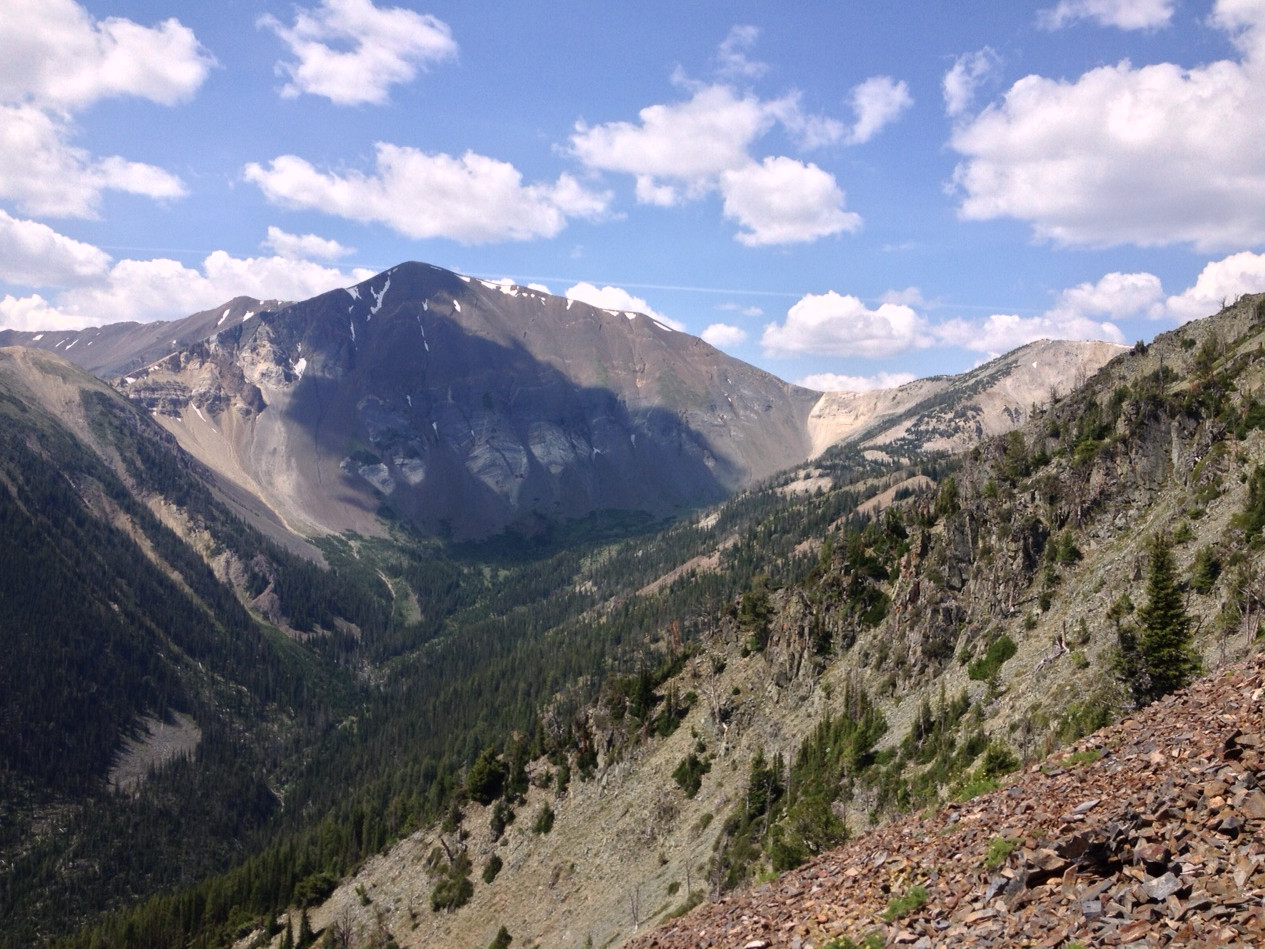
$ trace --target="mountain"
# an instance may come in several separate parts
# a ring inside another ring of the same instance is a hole
[[[478,280],[410,262],[349,288],[290,305],[239,298],[219,308],[170,324],[121,324],[76,333],[0,334],[0,340],[48,348],[119,384],[121,391],[150,409],[186,449],[228,484],[258,499],[296,534],[383,533],[383,517],[457,539],[486,537],[509,528],[530,536],[561,520],[615,511],[676,515],[799,463],[844,439],[860,439],[889,451],[959,450],[982,436],[1010,428],[1054,389],[1091,372],[1118,351],[1106,344],[1037,343],[960,377],[937,377],[887,392],[825,395],[788,384],[642,314],[605,310],[523,287]]]
[[[1047,416],[1026,400],[1051,384],[1034,369],[1091,347],[1026,350],[969,375],[902,392],[861,436],[814,454],[807,418],[822,400],[647,320],[409,264],[357,287],[270,310],[246,300],[164,327],[103,328],[0,351],[0,514],[7,527],[0,632],[5,690],[0,744],[0,946],[31,945],[37,934],[79,932],[66,945],[225,944],[256,925],[276,937],[281,913],[297,899],[328,929],[340,879],[398,840],[425,851],[395,905],[463,892],[462,857],[510,856],[498,890],[477,889],[468,909],[410,917],[414,937],[480,942],[488,898],[556,934],[556,906],[497,895],[538,893],[542,865],[582,868],[565,883],[602,942],[627,936],[683,883],[692,898],[696,876],[740,886],[772,844],[737,825],[729,790],[765,746],[788,758],[830,703],[801,700],[855,683],[877,702],[935,694],[953,622],[1019,596],[1033,557],[1011,570],[963,561],[948,498],[986,517],[968,536],[1008,550],[1010,521],[994,510],[1015,472],[1040,454],[987,444],[968,462],[921,451],[919,440]],[[510,528],[486,544],[453,544],[411,528],[468,539]],[[984,650],[992,627],[963,641],[962,656]],[[876,448],[868,440],[894,427],[914,434]],[[109,382],[67,362],[90,354]],[[592,859],[597,841],[619,846],[620,859]],[[1002,488],[989,489],[985,472],[1004,461]],[[686,805],[674,799],[695,778],[700,790]],[[1021,543],[1037,551],[1045,535],[1034,528]],[[497,844],[492,827],[522,815]],[[815,684],[834,658],[835,686]],[[619,885],[633,880],[635,912]],[[107,906],[133,909],[92,921]],[[725,499],[698,510],[710,490]],[[658,841],[657,851],[618,842]]]
[[[190,452],[258,495],[298,532],[380,531],[373,519],[381,512],[460,539],[497,532],[512,525],[530,533],[540,520],[581,517],[607,508],[669,514],[718,498],[805,455],[804,421],[817,395],[787,384],[643,315],[606,311],[527,289],[473,280],[421,264],[404,264],[359,285],[256,317],[128,376],[122,390],[156,410]]]
[[[1042,340],[1028,344],[961,375],[926,377],[896,388],[861,392],[830,392],[823,394],[809,415],[808,428],[815,455],[839,443],[853,444],[897,458],[911,458],[927,452],[961,452],[985,438],[1005,433],[1023,422],[1032,412],[1080,386],[1101,367],[1128,348],[1101,341]]]
[[[400,945],[488,945],[503,925],[517,944],[619,945],[657,924],[634,945],[863,945],[875,930],[883,944],[913,944],[968,927],[979,944],[1012,944],[1018,929],[1051,945],[1206,937],[1213,924],[1253,945],[1260,921],[1249,909],[1262,887],[1253,830],[1265,816],[1260,795],[1260,659],[1235,666],[1237,657],[1258,654],[1265,547],[1265,296],[1254,296],[1127,352],[1007,434],[984,442],[954,462],[903,466],[842,448],[665,532],[694,538],[674,569],[599,608],[609,618],[655,603],[659,635],[640,667],[625,663],[586,708],[546,703],[540,726],[542,755],[527,763],[523,785],[469,796],[442,822],[408,836],[305,909],[313,928],[365,938],[385,932]],[[702,610],[687,596],[735,570],[746,571],[742,591]],[[1211,678],[1171,695],[1199,666]],[[761,546],[784,537],[787,545],[762,560]],[[812,491],[785,490],[825,471]],[[1156,645],[1176,628],[1179,646]]]
[[[165,356],[231,328],[266,310],[282,308],[282,301],[261,301],[246,297],[237,297],[223,305],[179,320],[144,323],[124,322],[81,330],[35,331],[0,330],[0,347],[23,346],[47,350],[58,354],[102,378],[113,379],[152,364]]]

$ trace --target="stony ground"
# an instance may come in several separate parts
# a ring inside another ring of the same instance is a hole
[[[636,938],[626,945],[646,949],[793,947],[799,949],[887,946],[934,947],[1263,946],[1265,938],[1265,657],[1258,654],[1167,698],[1013,778],[1012,785],[931,816],[897,821],[766,885],[702,907],[670,925]]]

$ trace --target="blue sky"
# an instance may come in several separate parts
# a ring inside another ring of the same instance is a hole
[[[489,279],[509,279],[619,309],[640,309],[783,377],[823,388],[863,388],[964,369],[1037,337],[1147,339],[1265,283],[1265,0],[1053,0],[1025,5],[965,0],[635,3],[324,0],[238,0],[196,5],[155,0],[0,0],[0,324],[25,330],[180,317],[241,294],[294,300],[357,281],[404,260],[420,260]]]

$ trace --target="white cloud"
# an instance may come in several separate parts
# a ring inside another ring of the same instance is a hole
[[[797,381],[798,385],[821,392],[862,392],[880,389],[894,389],[913,381],[917,378],[913,373],[903,372],[896,373],[882,372],[869,376],[844,375],[826,372],[809,375]]]
[[[436,17],[397,7],[378,8],[369,0],[324,0],[318,8],[297,8],[294,24],[288,28],[272,16],[264,16],[258,23],[276,33],[296,59],[277,64],[277,72],[290,78],[280,92],[287,98],[306,93],[323,96],[340,105],[386,103],[391,86],[412,81],[420,70],[455,57],[458,48],[447,25]]]
[[[37,294],[23,298],[6,297],[0,304],[0,325],[24,329],[76,328],[128,320],[143,322],[179,318],[211,307],[240,294],[265,299],[299,300],[368,279],[374,273],[360,268],[345,272],[308,261],[276,257],[238,258],[218,249],[203,260],[200,270],[170,259],[120,260],[91,285],[68,289],[51,302]]]
[[[552,292],[546,284],[535,282],[527,284],[527,288],[543,293],[552,295]]]
[[[15,219],[0,208],[0,280],[31,287],[64,286],[80,284],[103,275],[108,269],[110,256],[95,246],[61,235],[43,223]]]
[[[18,298],[8,294],[0,300],[0,327],[22,331],[73,329],[81,328],[86,324],[80,319],[68,318],[50,304],[40,295],[34,294],[27,297]]]
[[[201,45],[191,30],[172,18],[150,28],[116,16],[97,21],[80,5],[69,0],[6,0],[0,22],[0,101],[12,104],[31,104],[65,111],[81,109],[103,98],[127,95],[140,97],[170,106],[189,99],[204,81],[215,60]]]
[[[953,130],[951,146],[965,157],[953,177],[963,196],[959,213],[968,221],[1011,217],[1029,222],[1038,236],[1065,245],[1107,246],[1125,243],[1152,246],[1186,242],[1201,250],[1241,247],[1265,242],[1265,154],[1258,145],[1265,136],[1265,3],[1219,0],[1213,21],[1226,30],[1239,30],[1234,39],[1245,53],[1243,61],[1224,60],[1189,69],[1168,63],[1135,68],[1127,62],[1095,69],[1070,82],[1031,75],[1014,84],[1002,100]]]
[[[159,168],[113,156],[98,158],[72,144],[72,114],[105,98],[135,95],[168,106],[189,99],[200,86],[215,62],[189,29],[172,18],[152,28],[115,16],[98,22],[82,7],[68,0],[7,0],[0,16],[0,198],[12,199],[23,213],[94,218],[105,190],[115,190],[161,199],[184,196],[185,188],[177,177]]]
[[[744,305],[733,302],[721,303],[715,307],[718,310],[726,312],[738,312],[749,317],[759,317],[764,315],[764,309],[757,305]]]
[[[905,81],[897,81],[887,76],[874,76],[854,87],[851,93],[851,104],[857,120],[848,136],[849,144],[861,144],[869,141],[885,127],[898,119],[914,102]]]
[[[1114,321],[1136,317],[1148,313],[1163,296],[1160,278],[1148,273],[1127,273],[1112,272],[1093,283],[1083,283],[1062,291],[1052,306],[1042,315],[1027,317],[1011,314],[994,314],[981,321],[956,318],[940,324],[933,330],[940,342],[995,356],[1039,339],[1076,339],[1124,342],[1124,335]]]
[[[804,113],[797,93],[775,100],[763,100],[725,85],[696,86],[689,101],[646,107],[639,112],[639,123],[619,121],[591,127],[579,122],[570,141],[572,154],[590,169],[633,175],[639,203],[670,207],[719,191],[727,217],[743,226],[735,238],[748,245],[802,242],[860,227],[860,216],[843,210],[844,195],[833,176],[816,166],[776,155],[757,163],[750,153],[755,143],[779,123],[806,147],[839,140],[845,134],[841,122]]]
[[[69,144],[69,127],[66,122],[32,106],[0,106],[0,197],[15,200],[20,210],[28,214],[95,218],[104,190],[117,190],[160,199],[178,198],[186,193],[179,178],[155,166],[128,161],[116,156],[96,160],[87,151]]]
[[[562,231],[570,217],[596,218],[605,211],[610,196],[588,190],[567,173],[551,184],[523,184],[521,173],[510,164],[469,151],[459,158],[381,142],[376,145],[376,169],[372,176],[354,170],[343,175],[320,173],[308,161],[290,154],[273,159],[267,167],[252,162],[244,170],[245,179],[257,183],[269,200],[293,208],[318,210],[356,221],[381,223],[406,236],[418,239],[444,237],[466,244],[551,237]]]
[[[1240,252],[1209,263],[1203,268],[1194,285],[1181,293],[1169,297],[1150,312],[1154,318],[1170,319],[1182,323],[1218,312],[1224,304],[1232,303],[1244,294],[1265,291],[1265,254]]]
[[[719,349],[724,349],[738,346],[746,342],[748,335],[746,331],[740,327],[722,323],[713,323],[706,327],[699,336],[711,345]]]
[[[718,73],[725,78],[758,78],[768,70],[767,64],[749,59],[746,54],[754,46],[759,34],[758,28],[750,25],[735,25],[720,46],[716,56]]]
[[[647,301],[633,295],[621,288],[607,285],[601,288],[587,282],[581,282],[567,289],[564,294],[567,299],[585,303],[601,309],[627,313],[642,313],[675,330],[684,331],[685,325],[651,308]]]
[[[967,111],[972,106],[978,87],[995,77],[1000,69],[1000,57],[989,46],[979,51],[957,57],[953,65],[943,78],[942,89],[947,116],[956,117]]]
[[[926,321],[910,307],[899,304],[884,303],[872,311],[856,297],[830,291],[820,295],[808,294],[791,307],[783,324],[771,323],[766,326],[760,342],[766,354],[772,356],[789,356],[807,354],[839,356],[885,357],[927,346],[932,342]]]
[[[1165,26],[1170,22],[1174,9],[1174,0],[1061,0],[1054,8],[1040,11],[1038,15],[1038,23],[1047,29],[1056,30],[1082,20],[1090,20],[1102,26],[1114,27],[1124,30],[1139,30],[1154,29]]]
[[[1162,296],[1162,286],[1159,278],[1149,273],[1124,273],[1114,272],[1106,275],[1094,284],[1084,283],[1062,291],[1056,304],[1049,312],[1054,316],[1104,316],[1114,320],[1131,318],[1147,312]]]
[[[719,174],[750,164],[749,147],[774,126],[782,104],[763,102],[753,96],[740,96],[730,86],[714,85],[698,89],[689,101],[667,105],[652,105],[639,111],[640,124],[620,121],[590,127],[580,122],[571,138],[572,153],[589,168],[631,174],[637,177],[639,199],[665,205],[700,196],[715,188]]]
[[[1104,340],[1109,342],[1124,343],[1124,336],[1113,322],[1095,320],[1088,316],[1068,311],[1058,312],[1052,310],[1039,316],[1027,317],[1010,314],[994,314],[981,321],[960,319],[950,320],[937,325],[934,332],[938,342],[993,356],[1007,352],[1027,343],[1043,339],[1065,339]]]
[[[926,302],[919,288],[914,285],[901,290],[889,290],[881,295],[880,302],[906,305],[912,307],[923,306]]]
[[[854,232],[862,226],[861,215],[843,209],[844,195],[833,177],[814,164],[806,164],[787,157],[768,157],[761,163],[726,172],[722,177],[725,217],[737,221],[743,229],[737,235],[737,241],[749,246],[806,242],[845,231]]]
[[[277,256],[289,259],[317,259],[332,260],[354,253],[354,248],[347,247],[335,240],[323,238],[314,234],[294,235],[274,226],[268,226],[267,235],[261,246],[272,250]]]

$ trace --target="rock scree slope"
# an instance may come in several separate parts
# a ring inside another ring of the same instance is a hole
[[[627,942],[629,949],[750,949],[879,946],[943,947],[1259,946],[1265,943],[1265,657],[1259,652],[1157,702],[1029,769],[1002,789],[929,815],[907,817],[857,839],[772,882],[703,906],[680,920]]]

